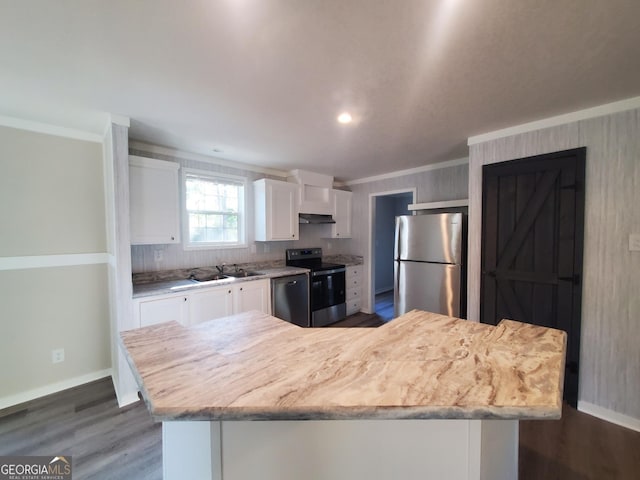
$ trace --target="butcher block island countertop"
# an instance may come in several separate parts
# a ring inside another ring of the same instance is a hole
[[[494,326],[414,310],[378,328],[343,328],[305,329],[260,312],[249,312],[188,327],[170,322],[122,333],[122,342],[152,416],[158,421],[189,420],[333,420],[402,419],[560,419],[566,343],[566,334],[561,331],[508,320]]]

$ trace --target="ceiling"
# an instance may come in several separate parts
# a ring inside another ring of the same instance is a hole
[[[107,112],[130,117],[132,139],[239,162],[285,170],[300,168],[332,175],[346,181],[468,156],[467,137],[640,95],[640,3],[636,0],[377,0],[84,0],[0,1],[0,114],[102,132]],[[350,125],[338,124],[335,117],[346,109],[355,119]]]

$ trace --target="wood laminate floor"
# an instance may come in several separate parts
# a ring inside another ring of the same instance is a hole
[[[140,402],[122,409],[118,408],[110,377],[43,398],[0,412],[0,455],[72,455],[74,480],[95,479],[160,480],[162,476],[161,441],[161,426],[152,422],[144,404]],[[519,480],[635,480],[640,478],[640,433],[605,422],[565,406],[562,421],[520,421]]]
[[[386,321],[391,321],[394,317],[394,291],[390,290],[376,295],[375,300],[375,311],[377,315],[378,315]]]
[[[162,476],[161,439],[161,425],[153,423],[144,404],[140,402],[122,409],[118,408],[111,379],[107,378],[0,411],[0,455],[72,455],[74,480],[93,479],[161,480]],[[565,406],[562,419],[558,421],[520,421],[519,464],[519,480],[640,480],[640,433],[608,423]],[[331,327],[376,327],[385,323],[385,319],[375,314],[358,313]]]
[[[345,328],[346,327],[356,328],[369,327],[378,327],[393,319],[393,290],[376,295],[375,309],[375,313],[371,314],[360,312],[350,316],[339,322],[329,325],[329,327]]]
[[[519,480],[640,480],[640,432],[624,428],[581,412],[565,404],[562,419],[557,421],[520,421],[519,461]]]
[[[19,455],[72,456],[73,480],[89,479],[102,480],[158,480],[162,479],[161,425],[153,422],[143,401],[119,410],[112,382],[109,377],[88,384],[38,399],[28,403],[0,411],[0,456]]]

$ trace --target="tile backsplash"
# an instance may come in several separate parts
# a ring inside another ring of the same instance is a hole
[[[132,272],[137,273],[200,267],[218,265],[225,263],[229,265],[237,264],[270,262],[284,260],[286,248],[322,247],[324,255],[334,255],[348,252],[349,239],[328,239],[322,238],[323,232],[327,225],[300,225],[300,239],[296,241],[272,242],[250,242],[247,248],[212,249],[202,250],[184,250],[182,244],[160,245],[137,245],[131,247],[132,265]],[[162,260],[156,261],[156,251],[160,251]]]

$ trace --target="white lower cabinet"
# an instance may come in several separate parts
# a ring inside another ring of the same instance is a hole
[[[209,288],[193,291],[190,295],[189,313],[190,325],[199,323],[216,318],[219,318],[233,314],[233,291],[231,287],[222,286],[222,287]]]
[[[235,286],[234,297],[234,313],[238,313],[255,310],[271,314],[270,280],[259,280],[255,281],[245,282],[239,285]]]
[[[134,301],[134,306],[136,318],[136,325],[140,324],[140,327],[144,327],[159,323],[170,321],[176,321],[187,326],[188,318],[188,306],[189,300],[187,295],[169,294],[167,295],[148,297]]]
[[[348,266],[346,269],[346,311],[347,315],[351,315],[360,311],[362,307],[362,284],[363,280],[362,265],[357,265],[355,266]]]
[[[179,294],[171,294],[134,299],[134,306],[135,324],[143,327],[173,320],[185,325],[192,325],[217,318],[252,310],[258,310],[264,313],[271,314],[270,289],[270,279],[261,279],[214,287],[197,289]]]

